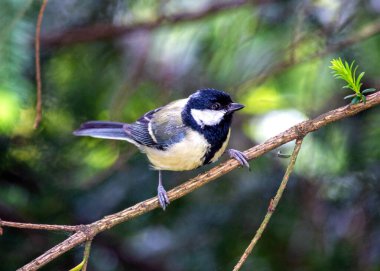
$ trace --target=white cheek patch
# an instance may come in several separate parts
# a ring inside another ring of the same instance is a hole
[[[213,126],[219,124],[222,120],[226,112],[225,110],[214,110],[206,109],[202,110],[196,109],[191,109],[191,114],[197,124],[203,128],[205,126]]]

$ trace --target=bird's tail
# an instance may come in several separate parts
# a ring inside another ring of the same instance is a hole
[[[124,129],[124,123],[117,122],[97,121],[90,121],[82,124],[79,129],[76,130],[72,133],[76,136],[88,136],[98,138],[112,139],[121,140],[131,141],[130,137],[127,134]]]

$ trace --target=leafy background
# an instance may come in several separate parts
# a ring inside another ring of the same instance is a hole
[[[330,46],[348,38],[356,37],[362,27],[379,23],[380,2],[376,0],[364,1],[274,1],[233,1],[237,5],[220,12],[209,12],[195,19],[173,22],[162,20],[150,29],[137,28],[123,35],[84,42],[74,40],[64,43],[58,39],[63,32],[86,27],[90,30],[83,37],[96,33],[99,25],[116,26],[150,22],[163,15],[198,14],[211,5],[219,5],[225,2],[208,0],[196,1],[135,1],[125,0],[103,1],[49,0],[42,25],[43,123],[37,130],[32,129],[35,112],[35,74],[33,46],[36,20],[41,1],[3,0],[0,11],[0,215],[3,220],[56,224],[74,224],[89,223],[155,195],[157,173],[148,169],[147,159],[132,146],[121,142],[75,137],[70,133],[82,122],[95,119],[125,121],[133,121],[145,112],[175,99],[185,97],[201,87],[212,87],[225,90],[247,107],[236,115],[230,146],[244,150],[304,119],[313,117],[347,103],[342,98],[351,92],[341,89],[342,83],[334,79],[328,67],[332,58],[340,57],[351,62],[354,58],[360,70],[365,72],[363,88],[375,87],[379,90],[380,36],[374,35],[333,51]],[[242,270],[380,270],[380,108],[375,108],[328,126],[307,137],[285,194],[267,230]],[[274,151],[251,162],[252,171],[237,170],[172,203],[167,211],[156,210],[101,234],[94,240],[89,270],[231,270],[249,242],[261,221],[282,177],[288,159],[279,159]],[[0,240],[0,270],[15,270],[67,237],[69,233],[50,233],[5,228]],[[81,261],[83,247],[78,247],[48,265],[42,270],[68,270]],[[173,187],[210,167],[189,172],[165,172],[164,179],[167,188]],[[283,153],[290,152],[292,144],[280,148]]]

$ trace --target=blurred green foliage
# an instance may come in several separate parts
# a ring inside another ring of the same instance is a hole
[[[212,87],[225,90],[247,107],[236,115],[230,146],[239,149],[246,149],[299,121],[310,118],[345,104],[339,82],[333,80],[328,67],[331,58],[355,59],[366,73],[362,80],[364,88],[374,87],[379,89],[380,35],[374,35],[353,45],[313,57],[338,42],[356,35],[364,26],[376,23],[380,10],[377,1],[254,1],[218,12],[211,12],[193,20],[172,22],[164,20],[151,29],[139,29],[103,40],[49,44],[47,40],[84,26],[91,30],[83,36],[94,34],[99,24],[120,25],[151,21],[165,15],[195,14],[222,1],[132,1],[126,0],[104,1],[49,1],[43,20],[41,57],[43,90],[43,122],[37,130],[32,129],[35,112],[35,75],[33,42],[36,20],[41,1],[22,1],[4,0],[0,9],[0,141],[0,218],[4,220],[56,224],[74,224],[89,223],[155,195],[157,173],[149,169],[147,159],[127,143],[87,138],[75,138],[71,132],[85,120],[133,121],[145,112],[175,99],[182,98],[203,87]],[[360,114],[322,128],[306,138],[287,190],[265,233],[242,270],[380,270],[380,140],[380,108],[374,108]],[[172,203],[167,211],[156,210],[95,237],[90,259],[89,270],[231,270],[258,227],[277,188],[289,160],[276,157],[277,150],[251,162],[252,172],[237,170]],[[0,270],[15,270],[67,237],[68,233],[38,232],[5,228],[0,240]],[[69,270],[81,261],[83,247],[78,247],[48,265],[43,270]],[[210,166],[189,172],[164,172],[164,182],[167,188],[171,188],[205,170]],[[291,152],[292,144],[280,148],[283,153]]]

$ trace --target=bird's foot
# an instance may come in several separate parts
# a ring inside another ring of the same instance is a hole
[[[250,171],[250,166],[248,162],[248,158],[243,152],[233,149],[228,149],[227,152],[231,159],[232,158],[233,158],[237,160],[241,166],[246,166]]]
[[[168,199],[167,193],[163,186],[161,185],[159,185],[157,189],[158,193],[158,199],[161,206],[164,211],[165,211],[166,207],[170,204],[169,197]]]

